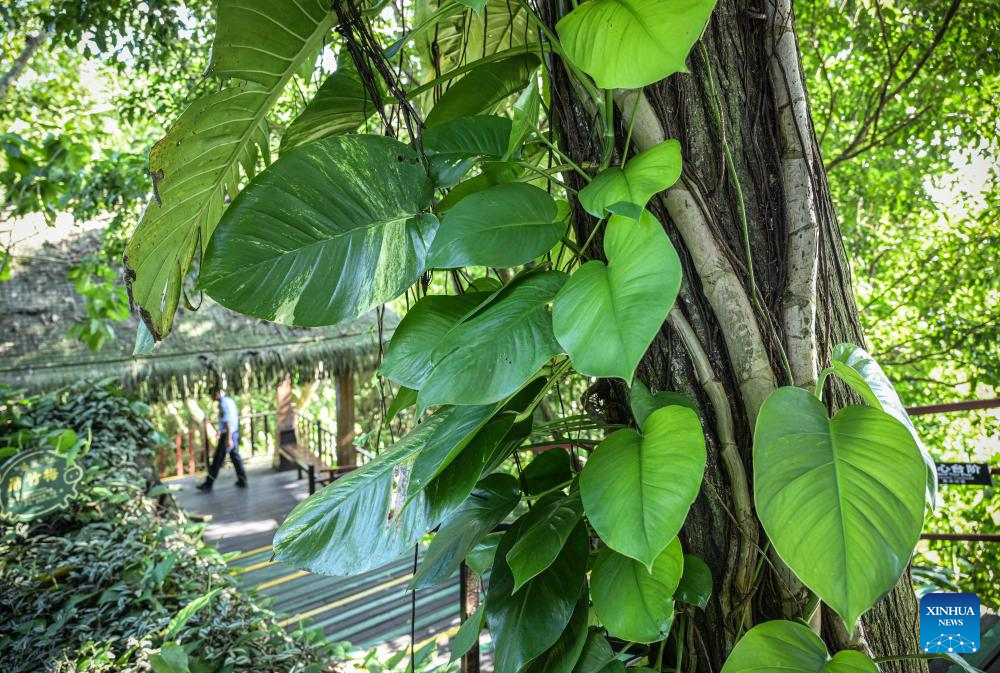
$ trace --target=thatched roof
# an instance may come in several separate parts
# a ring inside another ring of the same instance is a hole
[[[99,248],[100,228],[81,229],[73,227],[54,240],[51,232],[42,232],[48,240],[18,243],[12,251],[15,256],[11,280],[0,282],[0,384],[35,391],[52,390],[79,380],[116,379],[124,389],[150,401],[179,398],[204,386],[218,376],[224,376],[228,388],[238,392],[253,385],[272,385],[288,372],[307,380],[343,373],[373,369],[378,350],[379,330],[374,312],[351,323],[325,328],[292,328],[238,315],[205,298],[198,311],[179,309],[173,331],[148,357],[132,357],[138,318],[115,325],[116,339],[94,354],[86,345],[66,335],[71,325],[85,315],[84,301],[65,277],[71,262]],[[383,342],[387,342],[398,319],[387,311],[383,324]]]

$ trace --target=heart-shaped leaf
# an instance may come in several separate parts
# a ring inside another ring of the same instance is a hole
[[[937,474],[934,460],[920,438],[902,402],[888,378],[876,360],[862,348],[848,343],[843,343],[835,346],[831,365],[832,371],[860,395],[869,404],[888,413],[905,425],[910,432],[920,450],[927,469],[927,478],[926,493],[927,501],[932,510],[936,507],[937,487]]]
[[[672,625],[674,608],[673,594],[681,578],[683,567],[683,554],[679,540],[675,539],[656,558],[651,571],[642,564],[607,547],[601,550],[594,565],[591,578],[591,589],[595,610],[606,628],[612,633],[628,641],[646,643],[658,641],[666,637]]]
[[[456,406],[451,414],[447,428],[442,432],[417,455],[409,476],[408,488],[411,496],[426,486],[435,477],[442,473],[463,450],[470,444],[497,409],[496,405]],[[481,442],[482,446],[477,447],[481,455],[478,461],[481,467],[486,455],[510,428],[510,422],[507,422],[496,436],[491,436],[492,441]],[[472,478],[472,483],[478,480],[478,474]]]
[[[452,646],[450,656],[450,661],[456,661],[466,654],[472,647],[478,643],[481,631],[485,625],[485,605],[480,605],[473,614],[468,617],[461,625],[452,642]]]
[[[222,305],[240,312],[276,322],[305,326],[328,325],[350,320],[404,292],[424,272],[425,255],[439,224],[434,216],[421,211],[431,203],[432,185],[414,151],[396,140],[380,136],[331,136],[289,152],[268,168],[239,194],[223,215],[207,249],[201,277],[202,288]]]
[[[694,555],[685,554],[683,562],[683,573],[675,593],[676,600],[705,609],[713,591],[713,579],[711,571],[707,564],[700,558]]]
[[[431,175],[438,187],[450,187],[456,184],[476,162],[486,158],[498,159],[505,155],[510,141],[512,122],[507,118],[489,115],[458,118],[426,130],[422,136],[424,149],[428,156]]]
[[[462,295],[446,296],[426,296],[417,301],[407,312],[396,328],[380,369],[381,374],[400,385],[419,390],[432,370],[431,354],[445,336],[463,317],[489,298],[490,294],[482,292],[470,292]]]
[[[553,646],[563,633],[575,610],[585,581],[586,564],[589,553],[589,541],[584,522],[578,523],[557,558],[546,570],[523,586],[519,591],[513,593],[514,577],[506,561],[506,556],[521,534],[521,522],[519,518],[506,533],[498,546],[486,600],[487,620],[495,650],[494,669],[495,673],[518,673],[527,663]]]
[[[569,536],[580,520],[583,513],[578,490],[568,495],[559,492],[548,494],[537,501],[534,506],[523,518],[521,533],[517,541],[508,553],[506,558],[515,579],[514,592],[518,591],[524,584],[546,569],[555,560]]]
[[[483,537],[505,518],[518,502],[520,494],[517,479],[510,475],[498,473],[487,476],[481,480],[474,491],[474,496],[467,499],[463,506],[442,524],[429,547],[412,582],[417,589],[436,585],[448,579],[458,568],[462,561]]]
[[[523,476],[526,493],[530,495],[538,495],[570,480],[573,476],[570,456],[568,452],[560,448],[555,448],[540,454],[524,467]]]
[[[807,627],[794,622],[779,620],[765,622],[753,628],[740,639],[723,666],[722,673],[756,673],[763,670],[780,670],[789,673],[878,673],[878,668],[868,656],[853,650],[842,650],[831,658],[823,641]]]
[[[595,217],[603,217],[609,212],[627,216],[638,220],[652,196],[674,184],[681,174],[682,163],[680,142],[672,139],[660,143],[628,160],[623,167],[610,167],[601,172],[578,193],[580,204]]]
[[[480,64],[472,64],[468,73],[450,86],[437,102],[424,121],[429,129],[454,119],[492,112],[499,103],[509,96],[524,89],[540,64],[538,56],[531,53],[523,53],[498,60],[490,60]]]
[[[580,489],[585,511],[592,526],[609,547],[644,564],[649,570],[660,554],[676,537],[700,488],[706,462],[705,440],[698,416],[688,408],[672,406],[656,410],[647,418],[643,435],[631,429],[618,430],[607,437],[592,454],[580,476]]]
[[[671,405],[684,406],[689,408],[699,414],[699,410],[695,402],[683,394],[671,391],[660,391],[654,394],[650,393],[649,389],[639,380],[635,378],[630,390],[630,405],[638,427],[642,429],[646,419],[656,409]]]
[[[541,104],[538,88],[535,82],[531,81],[518,98],[512,109],[513,120],[508,149],[503,158],[507,159],[519,155],[523,143],[537,127]]]
[[[432,372],[420,389],[418,400],[423,408],[441,404],[486,404],[498,401],[514,393],[550,359],[561,351],[552,333],[551,317],[547,307],[565,281],[565,274],[554,271],[528,273],[513,281],[446,335],[432,354]]]
[[[680,260],[659,222],[646,210],[639,221],[613,215],[607,226],[604,242],[605,252],[609,262],[591,261],[577,269],[558,295],[553,306],[552,320],[556,337],[572,359],[575,368],[582,374],[598,377],[616,377],[631,381],[636,367],[663,323],[679,291],[681,276]]]
[[[770,395],[759,412],[754,437],[754,486],[757,513],[777,553],[802,581],[842,617],[851,632],[859,616],[894,586],[907,564],[919,537],[923,521],[926,472],[922,456],[907,428],[886,413],[871,407],[853,406],[841,410],[830,420],[823,403],[805,390],[783,386]]]
[[[714,8],[715,0],[592,0],[580,4],[557,24],[556,29],[564,49],[572,63],[591,76],[599,87],[606,89],[644,87],[677,72],[687,72],[685,61],[688,53],[700,36]]]
[[[428,256],[428,265],[435,268],[456,268],[466,266],[512,267],[528,262],[549,250],[560,240],[566,228],[565,223],[557,218],[558,210],[555,202],[545,190],[525,183],[515,182],[497,185],[471,194],[450,209],[444,217]]]

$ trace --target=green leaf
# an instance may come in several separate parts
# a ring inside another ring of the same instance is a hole
[[[150,664],[154,673],[189,673],[189,664],[187,652],[182,646],[172,643],[166,643],[161,648],[159,652],[151,654],[149,658]]]
[[[524,89],[540,64],[538,56],[531,53],[525,53],[498,60],[491,60],[478,65],[474,63],[467,74],[448,88],[427,116],[425,121],[427,130],[454,119],[492,112],[499,103],[512,94]]]
[[[229,206],[208,246],[202,274],[202,288],[221,304],[236,311],[272,321],[303,326],[329,325],[350,320],[404,292],[423,273],[425,256],[438,224],[433,215],[421,212],[431,202],[431,183],[414,151],[391,137],[362,136],[330,136],[284,155],[254,180]],[[335,268],[336,273],[319,272]]]
[[[475,163],[486,158],[500,159],[505,153],[510,141],[512,122],[507,118],[489,115],[458,118],[427,129],[422,136],[423,146],[428,157],[431,175],[438,187],[450,187],[456,184]]]
[[[195,614],[211,602],[211,600],[223,589],[217,588],[208,593],[198,597],[190,602],[173,616],[164,632],[163,637],[164,641],[173,639],[186,625]]]
[[[927,469],[926,498],[931,509],[935,509],[937,496],[937,474],[934,460],[920,438],[902,402],[888,378],[876,360],[863,349],[852,344],[842,343],[835,347],[831,365],[833,372],[853,389],[870,405],[884,411],[898,420],[909,430],[919,448]]]
[[[338,67],[323,83],[308,104],[288,126],[281,137],[280,152],[283,154],[295,148],[328,136],[354,133],[370,118],[379,111],[369,96],[355,64],[346,49],[342,49],[338,59]],[[376,77],[376,82],[384,89],[381,78]]]
[[[413,389],[401,385],[387,411],[384,423],[387,425],[402,411],[407,408],[416,404],[417,400],[417,391]]]
[[[510,513],[519,500],[520,493],[516,477],[497,472],[482,479],[460,509],[442,524],[430,545],[413,580],[413,584],[417,589],[434,586],[448,579],[458,568],[462,561],[485,536]],[[476,567],[476,572],[481,574],[484,569]]]
[[[507,554],[506,559],[515,579],[513,591],[517,592],[524,584],[538,575],[553,563],[582,516],[583,512],[578,490],[568,495],[559,492],[548,494],[537,501],[532,509],[522,517],[521,532],[516,542]]]
[[[149,153],[149,172],[153,178],[154,194],[125,249],[125,275],[130,294],[154,338],[161,339],[168,334],[194,257],[202,257],[223,211],[224,199],[236,197],[241,180],[255,176],[258,158],[269,164],[267,114],[303,61],[315,54],[335,20],[329,4],[315,0],[307,0],[291,11],[277,11],[272,0],[220,0],[217,11],[217,33],[212,50],[209,73],[238,82],[194,100]]]
[[[694,555],[685,554],[683,561],[683,573],[675,593],[675,599],[684,603],[705,609],[711,597],[713,589],[713,579],[711,571],[707,564],[700,558]]]
[[[593,0],[580,4],[557,24],[556,29],[564,49],[571,62],[593,78],[598,87],[606,89],[639,88],[661,80],[677,72],[688,72],[685,62],[688,53],[700,36],[709,19],[715,4],[715,0]]]
[[[424,492],[434,519],[440,521],[460,507],[472,491],[485,470],[486,463],[511,428],[515,417],[514,413],[503,413],[492,419],[451,459],[449,463],[427,482]],[[419,482],[432,472],[435,458],[443,452],[428,452],[426,460],[422,453],[416,461],[410,481],[411,496],[420,488]]]
[[[676,537],[700,488],[706,462],[705,440],[698,417],[691,409],[673,406],[656,410],[647,418],[643,435],[631,429],[618,430],[607,437],[592,454],[581,474],[580,487],[585,511],[592,526],[609,547],[644,564],[649,570],[660,554]]]
[[[870,407],[852,406],[841,410],[830,420],[822,402],[808,392],[794,387],[781,387],[769,396],[759,412],[754,437],[754,481],[756,508],[764,528],[779,555],[797,576],[844,619],[851,632],[859,616],[892,587],[905,569],[919,536],[923,521],[926,472],[922,457],[906,427],[884,412]]]
[[[557,219],[558,210],[555,202],[545,190],[525,183],[514,182],[497,185],[471,194],[450,209],[444,217],[428,256],[428,265],[435,268],[456,268],[466,266],[512,267],[528,262],[549,250],[560,240],[566,228],[565,224]]]
[[[853,650],[843,650],[831,658],[823,641],[807,627],[791,621],[775,620],[765,622],[755,627],[745,634],[736,645],[723,666],[722,673],[756,673],[763,670],[781,670],[790,673],[878,673],[878,668],[868,656]]]
[[[133,356],[143,356],[151,353],[155,345],[155,339],[144,321],[140,320],[137,327],[137,332],[133,352]]]
[[[470,569],[477,574],[481,576],[486,574],[493,565],[496,549],[503,534],[499,532],[489,534],[482,538],[472,549],[466,556],[465,560]]]
[[[470,8],[474,10],[478,14],[482,14],[484,8],[486,4],[487,0],[456,0],[457,2]]]
[[[274,539],[274,552],[277,560],[319,574],[347,576],[359,573],[393,560],[412,547],[424,533],[435,525],[422,493],[411,499],[400,513],[393,510],[398,488],[394,474],[397,466],[407,464],[420,452],[438,445],[452,446],[461,442],[475,425],[468,412],[457,407],[441,408],[372,461],[342,477],[297,505],[277,530]]]
[[[530,81],[528,85],[522,92],[512,108],[512,115],[513,119],[508,148],[504,156],[505,160],[518,155],[524,142],[538,126],[541,103],[537,85],[534,81]]]
[[[469,651],[472,647],[478,643],[481,632],[485,624],[485,605],[480,605],[473,614],[468,617],[461,625],[452,642],[450,661],[455,661],[459,659]]]
[[[505,557],[520,536],[522,520],[517,520],[506,533],[498,546],[486,600],[486,616],[495,650],[494,669],[495,673],[518,673],[527,663],[547,650],[559,639],[574,613],[585,581],[586,563],[589,552],[589,541],[584,522],[578,523],[556,560],[543,572],[514,593],[514,578]]]
[[[636,367],[663,323],[679,291],[681,276],[680,260],[659,222],[646,210],[640,221],[612,215],[603,241],[608,265],[596,260],[588,262],[576,270],[557,297],[553,307],[552,320],[557,339],[572,359],[575,368],[582,374],[598,377],[615,377],[631,381]]]
[[[522,669],[522,673],[572,673],[587,640],[588,634],[589,600],[583,592],[570,620],[565,629],[555,644]]]
[[[421,387],[418,400],[424,408],[440,404],[486,404],[498,401],[514,393],[550,359],[562,351],[552,333],[551,317],[547,307],[564,283],[566,276],[562,272],[548,271],[528,273],[516,279],[499,291],[488,303],[449,332],[434,351],[432,357],[432,372]]]
[[[675,538],[655,560],[651,572],[642,564],[607,547],[601,550],[594,565],[591,578],[591,589],[595,610],[607,629],[627,641],[649,643],[665,639],[673,622],[674,601],[673,596],[683,572],[683,554],[679,540]]]
[[[628,160],[623,167],[610,167],[601,172],[579,192],[578,197],[582,207],[597,218],[603,217],[610,212],[626,216],[638,220],[652,196],[670,187],[681,175],[682,162],[680,142],[672,139],[662,142]]]
[[[626,669],[624,663],[617,659],[615,654],[607,640],[599,631],[591,630],[588,634],[587,640],[577,663],[572,673],[625,673]]]
[[[569,481],[572,477],[571,459],[568,452],[560,448],[554,448],[540,454],[524,467],[523,474],[527,495],[537,495]]]
[[[630,404],[638,427],[642,429],[646,419],[656,409],[671,405],[682,406],[692,409],[696,413],[700,413],[696,403],[685,395],[671,391],[660,391],[652,395],[648,389],[640,380],[634,379],[630,391]]]
[[[477,406],[460,406],[453,409],[450,415],[448,426],[421,450],[414,462],[409,478],[408,492],[411,497],[425,487],[435,477],[442,473],[473,439],[497,410],[496,405],[481,405]],[[492,443],[479,447],[479,453],[483,454],[479,461],[481,467],[487,453],[511,426],[509,422],[505,424],[499,424],[502,430]],[[475,474],[469,489],[478,479],[479,474]]]
[[[384,358],[380,371],[383,376],[399,384],[419,390],[432,370],[431,354],[448,332],[466,315],[490,297],[490,293],[480,292],[470,292],[462,295],[434,296],[424,296],[412,306],[397,326]]]

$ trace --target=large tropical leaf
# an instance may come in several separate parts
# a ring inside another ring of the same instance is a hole
[[[239,312],[282,323],[306,326],[328,325],[350,320],[404,292],[423,273],[425,256],[439,224],[432,214],[420,212],[430,204],[432,185],[413,149],[393,139],[374,135],[330,136],[284,155],[247,187],[228,208],[209,246],[202,272],[202,287],[221,304]]]
[[[612,216],[608,224],[604,242],[608,265],[596,260],[588,262],[576,270],[557,296],[552,313],[553,329],[559,342],[570,356],[576,369],[582,374],[598,377],[616,377],[631,381],[636,367],[665,320],[679,291],[681,276],[680,260],[662,226],[650,212],[644,210],[639,221],[622,216]]]
[[[566,228],[566,224],[557,218],[558,211],[556,203],[545,190],[525,183],[513,182],[494,186],[467,196],[450,209],[444,217],[428,256],[428,266],[439,268],[456,268],[466,266],[512,267],[528,262],[549,250],[559,241]]]
[[[418,399],[423,408],[439,404],[488,404],[504,398],[515,392],[551,358],[561,351],[552,333],[551,316],[546,308],[565,281],[565,274],[553,271],[524,274],[498,292],[485,306],[456,326],[445,336],[432,355],[432,371],[420,390]]]
[[[598,630],[591,630],[588,634],[587,640],[580,657],[572,673],[625,673],[626,668],[623,662],[616,658],[615,654],[604,635]]]
[[[487,158],[498,159],[505,154],[510,142],[512,122],[507,118],[489,115],[479,115],[470,117],[461,117],[426,130],[422,136],[422,143],[429,160],[431,175],[438,187],[450,187],[456,184],[476,162]]]
[[[909,562],[923,523],[926,471],[921,454],[907,428],[887,413],[871,407],[854,406],[843,409],[830,419],[822,402],[802,389],[783,386],[770,395],[759,412],[754,437],[754,487],[757,513],[777,553],[805,584],[842,616],[851,631],[859,616],[894,586]]]
[[[723,666],[722,673],[757,673],[764,670],[778,670],[790,673],[877,673],[879,669],[868,656],[853,650],[842,650],[831,658],[823,641],[806,626],[790,621],[775,620],[762,623],[746,633],[736,645]]]
[[[413,580],[416,589],[433,586],[449,578],[459,567],[462,561],[479,541],[507,516],[519,501],[520,493],[516,477],[501,473],[495,473],[482,479],[462,507],[442,524],[430,545]]]
[[[688,53],[700,36],[714,8],[715,0],[593,0],[580,4],[557,24],[556,28],[564,50],[575,65],[592,77],[598,86],[607,89],[644,87],[677,72],[687,72],[685,61]]]
[[[569,622],[556,643],[522,669],[522,673],[572,673],[587,640],[588,630],[589,603],[585,592],[581,592],[581,596]]]
[[[591,589],[595,610],[606,628],[612,633],[627,641],[649,643],[661,640],[667,636],[673,622],[674,605],[673,596],[683,572],[683,554],[679,540],[675,539],[656,559],[651,571],[642,564],[607,547],[601,550],[594,565],[591,580]]]
[[[341,50],[337,70],[327,77],[307,106],[292,121],[282,134],[280,150],[284,153],[302,145],[328,136],[354,133],[378,111],[366,89],[355,64],[346,51]],[[377,85],[384,89],[381,78],[376,78]]]
[[[639,219],[652,195],[669,188],[680,176],[682,164],[680,142],[672,139],[658,144],[628,160],[623,167],[610,167],[601,172],[579,192],[578,197],[581,205],[595,217],[603,217],[609,212],[625,215],[634,219]]]
[[[475,67],[467,74],[449,87],[426,117],[426,126],[431,128],[457,118],[492,112],[497,105],[507,97],[524,89],[541,63],[537,55],[528,52],[497,60],[489,60]]]
[[[448,332],[467,314],[488,298],[491,294],[484,292],[470,292],[462,295],[446,296],[424,296],[413,305],[397,326],[383,361],[380,372],[394,382],[418,390],[432,371],[431,354]]]
[[[698,415],[686,407],[671,406],[655,410],[646,420],[642,436],[633,429],[618,430],[607,437],[592,454],[580,476],[580,487],[585,511],[591,524],[609,547],[644,564],[650,570],[659,554],[674,540],[684,523],[689,507],[699,492],[706,462],[705,441]]]
[[[507,561],[515,580],[514,591],[518,591],[524,584],[545,570],[557,557],[567,539],[582,517],[583,511],[578,491],[574,491],[568,495],[558,492],[548,494],[537,501],[534,506],[523,518],[521,534],[507,555]]]
[[[584,522],[579,522],[555,561],[542,573],[514,592],[514,577],[505,558],[521,533],[520,519],[506,533],[498,546],[486,600],[487,621],[495,650],[494,669],[495,673],[519,673],[527,663],[547,650],[559,639],[574,613],[585,579],[589,542]]]
[[[318,0],[221,0],[218,5],[218,31],[213,45],[209,73],[234,80],[234,84],[193,101],[150,152],[149,166],[155,192],[126,248],[124,259],[128,289],[151,333],[160,340],[169,332],[193,258],[204,252],[223,211],[224,198],[235,198],[242,178],[253,178],[260,155],[268,163],[268,136],[265,117],[291,77],[308,57],[313,56],[335,20],[329,4]]]
[[[282,562],[317,573],[332,575],[350,575],[362,572],[397,558],[439,521],[434,521],[421,493],[411,499],[401,513],[392,511],[399,485],[396,481],[397,466],[408,465],[418,452],[462,441],[469,428],[468,411],[449,406],[436,412],[371,462],[335,481],[296,506],[275,533],[274,556]]]
[[[683,561],[683,574],[675,592],[675,597],[678,601],[705,609],[713,592],[713,580],[711,569],[702,559],[695,555],[685,554]]]
[[[904,424],[910,432],[920,450],[927,469],[926,498],[931,509],[935,509],[937,494],[937,474],[934,460],[920,438],[899,396],[877,361],[864,349],[849,343],[837,344],[834,350],[831,365],[832,371],[843,380],[869,404],[886,412]]]

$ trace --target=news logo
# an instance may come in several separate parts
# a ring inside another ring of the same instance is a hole
[[[926,653],[974,653],[980,648],[980,602],[977,594],[967,593],[930,593],[923,596],[920,601],[920,638],[922,650]]]

